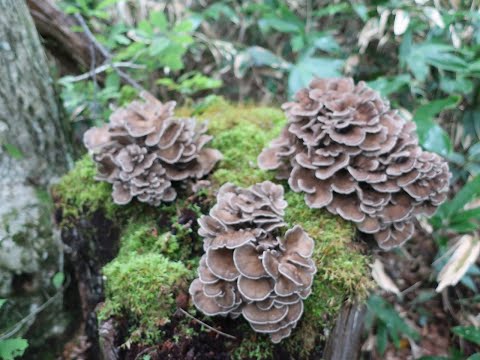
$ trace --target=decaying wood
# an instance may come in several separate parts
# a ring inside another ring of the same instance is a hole
[[[87,354],[89,359],[98,359],[98,354],[104,352],[111,355],[115,353],[110,328],[112,324],[102,324],[99,328],[96,312],[97,306],[104,301],[104,294],[103,277],[101,273],[101,268],[114,258],[118,251],[119,231],[112,221],[108,220],[101,211],[97,211],[92,214],[82,216],[78,219],[73,220],[73,223],[63,227],[61,233],[62,240],[65,245],[65,251],[67,259],[72,264],[73,272],[72,276],[77,283],[80,304],[82,309],[82,319],[86,338],[89,344]],[[61,222],[61,208],[59,217]],[[105,357],[109,359],[116,359],[111,357]]]
[[[328,339],[323,358],[329,360],[353,360],[358,359],[360,352],[361,343],[360,343],[366,311],[366,307],[364,305],[354,304],[345,304],[342,309],[337,319],[336,324]]]
[[[75,64],[78,70],[84,71],[91,68],[92,61],[92,44],[89,38],[84,33],[73,31],[74,28],[80,25],[73,16],[67,15],[60,10],[49,0],[27,0],[27,4],[35,23],[36,28],[40,34],[46,41],[46,46],[50,52],[64,63]],[[94,51],[94,59],[96,64],[101,64],[105,59],[104,55],[98,51]]]

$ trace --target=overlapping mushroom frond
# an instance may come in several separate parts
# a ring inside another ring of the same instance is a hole
[[[211,140],[211,136],[206,135],[206,126],[198,126],[193,118],[175,118],[173,112],[175,105],[174,101],[163,103],[147,93],[141,93],[146,102],[134,101],[124,108],[119,108],[111,115],[109,123],[101,127],[93,127],[84,134],[84,143],[91,153],[98,169],[97,179],[106,181],[113,184],[113,199],[116,204],[128,204],[134,196],[140,201],[157,206],[163,201],[173,201],[176,197],[176,191],[172,186],[172,182],[193,178],[200,178],[209,173],[221,158],[220,152],[214,149],[204,148],[205,144]]]
[[[269,334],[273,342],[277,343],[291,334],[303,312],[303,300],[309,296],[316,267],[312,259],[314,242],[299,225],[287,231],[283,237],[275,236],[284,225],[283,216],[287,204],[283,198],[283,187],[267,181],[254,185],[247,189],[237,187],[228,183],[221,187],[217,196],[217,204],[211,209],[210,215],[199,218],[199,233],[204,239],[204,247],[205,253],[201,259],[197,277],[190,286],[190,293],[196,307],[207,315],[229,315],[235,318],[242,314],[255,331]]]
[[[446,199],[450,175],[447,163],[438,155],[424,151],[419,146],[414,123],[404,119],[391,109],[389,103],[382,100],[379,94],[361,82],[355,85],[351,78],[336,79],[318,79],[313,81],[307,89],[300,90],[296,95],[296,100],[283,105],[289,121],[280,136],[269,145],[259,156],[258,163],[261,169],[276,169],[278,178],[287,179],[291,188],[297,192],[304,192],[307,205],[313,208],[326,208],[331,212],[356,223],[359,230],[373,235],[381,248],[386,249],[401,245],[413,235],[413,217],[421,214],[432,215],[440,204]]]

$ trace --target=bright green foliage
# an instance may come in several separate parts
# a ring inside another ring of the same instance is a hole
[[[169,322],[176,308],[175,299],[176,291],[185,287],[188,281],[193,276],[192,271],[187,269],[181,262],[172,261],[163,255],[154,252],[143,254],[133,253],[122,256],[121,255],[104,267],[103,271],[106,278],[106,291],[107,301],[102,311],[102,317],[123,313],[139,324],[131,332],[130,340],[145,343],[152,343],[158,340],[160,336],[159,327]]]
[[[17,357],[22,356],[24,352],[28,346],[27,340],[18,338],[11,338],[13,339],[0,340],[0,359],[5,360],[12,360]]]

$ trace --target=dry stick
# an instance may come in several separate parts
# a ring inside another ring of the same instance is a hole
[[[137,69],[143,69],[146,67],[145,66],[132,63],[128,62],[116,62],[112,63],[107,63],[100,66],[99,66],[92,71],[87,72],[76,76],[72,76],[69,80],[69,81],[74,82],[81,81],[89,78],[93,76],[93,74],[98,74],[103,72],[110,68],[119,68],[121,67]]]
[[[181,308],[177,308],[178,310],[188,317],[204,326],[213,331],[228,338],[235,340],[237,340],[237,338],[235,336],[228,334],[216,329],[209,325],[196,318]]]
[[[88,26],[82,16],[77,12],[74,16],[80,24],[85,34],[106,59],[106,60],[110,62],[112,66],[121,78],[134,87],[138,90],[148,92],[147,90],[122,70],[118,68],[112,60],[112,56],[104,46],[98,42],[88,27]]]

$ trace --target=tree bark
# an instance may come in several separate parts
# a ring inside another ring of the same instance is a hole
[[[61,270],[62,262],[61,243],[52,230],[50,215],[51,203],[48,196],[48,188],[53,179],[57,178],[66,171],[69,163],[69,147],[67,141],[67,126],[62,120],[45,56],[38,36],[24,0],[0,0],[0,263],[0,297],[16,295],[16,301],[23,296],[23,303],[28,305],[21,309],[16,308],[23,316],[27,315],[31,306],[37,306],[45,301],[45,290],[51,288],[52,275]],[[20,290],[21,295],[15,294]]]
[[[81,32],[75,32],[71,28],[80,26],[73,17],[67,15],[57,8],[51,1],[45,0],[27,0],[27,4],[29,8],[37,29],[41,36],[45,39],[47,48],[61,63],[61,65],[66,67],[70,70],[75,69],[75,70],[88,71],[92,62],[92,46],[91,42],[85,34]],[[95,64],[100,65],[105,59],[99,51],[95,51]]]
[[[354,360],[359,358],[361,345],[360,342],[363,329],[363,324],[366,312],[366,308],[364,305],[354,304],[344,304],[338,317],[334,328],[330,335],[325,349],[324,358],[328,360]]]

